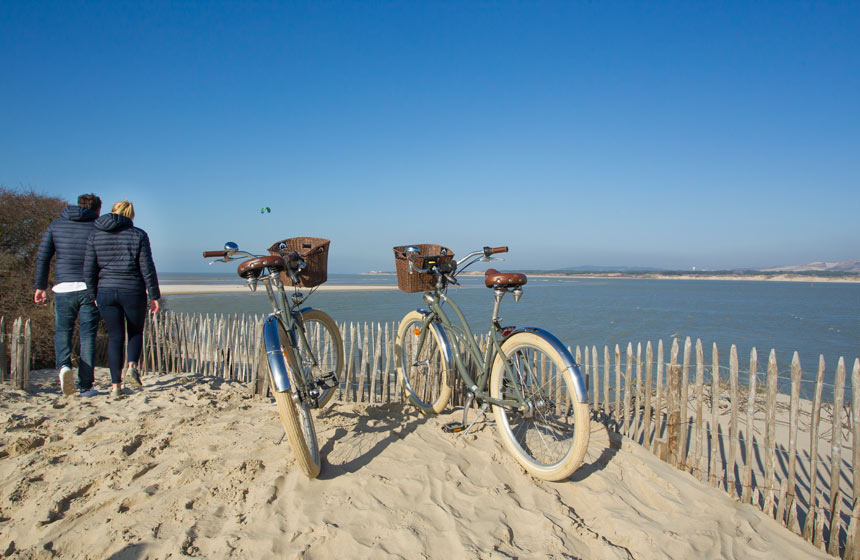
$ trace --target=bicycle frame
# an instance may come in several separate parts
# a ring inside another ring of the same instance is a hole
[[[449,362],[453,361],[461,378],[468,388],[468,392],[483,402],[508,407],[521,408],[525,406],[525,397],[520,394],[515,394],[516,400],[503,400],[492,398],[487,391],[492,365],[497,355],[501,355],[501,344],[506,337],[498,319],[499,304],[505,292],[495,291],[495,302],[493,315],[487,335],[487,344],[483,354],[476,341],[474,334],[461,310],[442,290],[424,293],[424,301],[430,306],[430,311],[418,309],[424,316],[418,343],[419,352],[422,347],[431,323],[437,320],[442,328],[438,330],[445,346],[443,350]],[[464,362],[462,352],[455,348],[466,350],[478,368],[477,378],[473,379]],[[452,321],[441,306],[446,303],[451,306],[459,322],[459,326]],[[508,376],[513,375],[510,365],[507,361],[502,361]],[[447,332],[451,332],[455,340],[455,347],[451,348]]]
[[[509,337],[520,332],[530,332],[542,338],[556,349],[564,362],[565,369],[570,370],[573,387],[579,402],[588,402],[587,389],[578,366],[569,351],[559,339],[544,329],[533,327],[522,327],[506,332],[499,322],[499,310],[501,301],[506,292],[498,289],[494,290],[494,306],[490,326],[487,335],[487,344],[483,354],[478,346],[473,333],[464,315],[454,301],[447,297],[443,290],[439,289],[432,292],[426,292],[423,297],[431,311],[418,310],[424,317],[418,343],[419,352],[423,345],[430,324],[436,320],[442,328],[438,330],[447,361],[455,364],[459,374],[472,395],[485,402],[492,404],[522,409],[527,406],[525,397],[518,393],[514,395],[515,400],[501,400],[490,397],[487,391],[492,365],[496,357],[503,355],[501,345]],[[448,332],[452,333],[457,347],[467,350],[479,369],[477,379],[472,378],[463,360],[462,352],[453,349],[448,338]],[[451,306],[460,324],[455,324],[448,316],[442,307],[445,302]],[[510,362],[503,360],[506,376],[512,379],[514,375]],[[520,384],[512,384],[518,388]]]

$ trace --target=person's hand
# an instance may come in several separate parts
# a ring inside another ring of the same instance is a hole
[[[158,312],[160,308],[159,300],[151,300],[149,303],[149,307],[152,313],[158,313]]]
[[[34,295],[34,302],[39,305],[46,305],[48,299],[46,290],[36,289]]]

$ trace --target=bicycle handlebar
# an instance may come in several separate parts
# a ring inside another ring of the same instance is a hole
[[[219,251],[203,251],[203,258],[221,257],[225,257],[227,255],[227,251],[223,250]]]
[[[410,272],[415,271],[421,273],[435,273],[446,278],[450,283],[457,283],[454,278],[457,269],[460,269],[463,264],[479,256],[484,260],[490,260],[491,255],[508,252],[508,246],[491,247],[485,246],[480,250],[471,252],[460,259],[452,261],[454,264],[454,270],[450,271],[444,271],[434,264],[423,268],[420,268],[413,263],[411,256],[409,256],[409,266]]]

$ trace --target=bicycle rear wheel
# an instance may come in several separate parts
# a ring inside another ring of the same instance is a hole
[[[310,478],[315,478],[319,475],[321,468],[321,458],[318,445],[311,411],[304,396],[307,392],[307,388],[303,379],[299,379],[298,361],[289,345],[288,336],[279,320],[278,325],[278,331],[281,347],[281,352],[288,374],[291,386],[290,390],[283,392],[276,392],[270,369],[270,384],[277,406],[278,411],[286,436],[300,469]]]
[[[316,309],[311,309],[301,313],[308,348],[299,342],[298,347],[299,358],[309,384],[318,381],[328,374],[334,374],[336,378],[340,382],[344,364],[344,354],[343,343],[340,331],[333,319],[328,314]],[[320,394],[318,398],[318,404],[321,409],[329,402],[336,392],[336,387],[328,388],[320,387]]]
[[[403,389],[412,403],[424,414],[437,414],[444,410],[449,401],[452,390],[448,377],[451,365],[441,333],[441,326],[431,322],[420,350],[418,347],[424,315],[417,311],[412,311],[403,318],[398,329],[395,348],[397,367],[401,377]]]
[[[527,471],[539,478],[552,481],[564,480],[582,464],[590,434],[589,404],[578,401],[570,372],[558,351],[544,339],[534,333],[522,332],[513,335],[502,344],[502,356],[497,356],[492,367],[490,382],[490,394],[492,398],[512,400],[521,397],[525,399],[526,411],[493,404],[493,411],[500,436],[508,450]],[[512,375],[507,375],[503,360],[508,360]]]

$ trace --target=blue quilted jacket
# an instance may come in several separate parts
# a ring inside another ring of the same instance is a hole
[[[101,216],[95,222],[95,227],[87,240],[84,264],[84,277],[90,297],[95,299],[100,288],[113,288],[134,293],[147,294],[151,300],[160,299],[160,293],[156,269],[152,257],[149,239],[145,231],[134,226],[131,219],[117,214],[109,213]]]
[[[86,242],[94,227],[94,222],[98,217],[97,213],[87,208],[75,205],[69,205],[61,212],[61,216],[50,224],[43,236],[37,253],[36,260],[35,289],[47,290],[48,279],[51,260],[56,254],[55,273],[55,283],[68,282],[84,282],[83,266]]]

